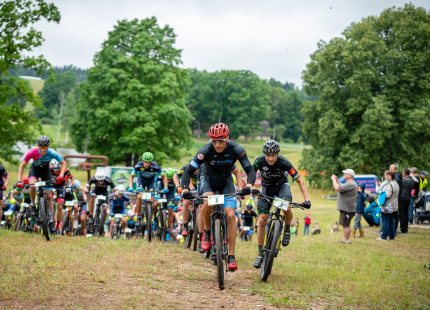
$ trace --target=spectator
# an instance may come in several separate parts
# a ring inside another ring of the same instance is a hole
[[[357,196],[357,184],[354,180],[355,172],[351,169],[343,170],[345,182],[344,185],[340,183],[337,176],[333,174],[331,177],[333,184],[334,189],[339,193],[337,204],[337,209],[340,213],[339,223],[343,228],[343,240],[338,243],[349,244],[351,243],[351,230],[350,223],[355,214],[355,204]]]
[[[398,233],[408,233],[408,213],[410,202],[412,198],[412,194],[411,193],[415,186],[415,182],[412,178],[410,169],[406,168],[403,171],[404,178],[402,182],[402,189],[400,194],[399,205],[400,232],[399,230]]]
[[[295,222],[296,228],[296,233],[295,231],[296,236],[298,236],[299,226],[299,220],[300,219],[296,218],[296,224]]]
[[[304,217],[304,234],[302,235],[307,235],[309,234],[309,230],[311,222],[311,218],[309,214],[309,212],[307,212],[307,215],[308,216]]]
[[[296,235],[296,222],[295,224],[294,220],[292,220],[290,226],[290,236],[293,237]]]
[[[395,176],[395,181],[398,183],[399,187],[399,199],[400,201],[400,193],[402,192],[403,182],[403,178],[402,174],[398,172],[398,169],[396,164],[392,164],[391,166],[390,164],[390,171],[394,172]],[[395,221],[395,231],[397,231],[397,228],[399,224],[399,211],[395,211],[397,212],[393,212],[394,219]],[[400,206],[400,202],[399,200],[398,203],[399,208]]]
[[[369,207],[367,207],[364,211],[364,212],[363,216],[366,221],[371,227],[378,226],[380,225],[381,216],[380,213],[380,209],[379,204],[375,202],[373,197],[369,197]],[[398,206],[398,201],[397,204]]]
[[[321,229],[320,229],[317,221],[316,221],[312,230],[312,235],[320,234],[321,233]]]
[[[359,237],[364,237],[364,231],[361,223],[361,219],[363,215],[364,211],[366,196],[365,192],[364,194],[365,188],[365,184],[363,183],[358,183],[357,190],[357,195],[355,215],[355,219],[351,236],[355,238],[355,236],[357,228],[359,229],[359,233],[360,233]]]
[[[395,176],[394,172],[390,171],[385,171],[385,177],[387,181],[385,187],[381,190],[384,190],[386,194],[386,200],[384,206],[389,206],[391,203],[393,212],[391,213],[385,212],[381,212],[381,214],[383,225],[383,231],[380,238],[377,238],[377,240],[386,241],[389,236],[390,241],[395,239],[395,225],[393,213],[398,210],[398,203],[399,187],[396,181],[394,180]]]
[[[337,219],[336,221],[335,219],[334,224],[332,227],[330,224],[330,229],[331,229],[330,233],[337,232],[339,231],[339,227]]]
[[[429,175],[425,172],[427,171],[421,171],[420,174],[420,191],[426,192],[427,190],[427,183],[428,185],[427,179],[427,175]]]
[[[408,212],[408,222],[413,225],[413,220],[414,212],[413,214],[415,200],[417,199],[420,189],[420,177],[418,174],[418,168],[414,167],[410,169],[411,171],[411,176],[415,183],[414,189],[413,189],[411,193],[412,197],[409,205]]]
[[[6,170],[2,164],[0,164],[0,200],[3,200],[3,191],[6,191],[8,185],[10,180],[10,178]]]

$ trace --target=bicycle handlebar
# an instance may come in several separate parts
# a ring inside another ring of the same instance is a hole
[[[304,206],[303,208],[304,203],[301,203],[289,202],[290,207],[293,208],[302,208],[300,209],[304,210]],[[274,199],[276,198],[274,197],[269,197],[271,196],[264,195],[260,193],[259,197],[260,196],[264,198],[269,199],[275,200]]]

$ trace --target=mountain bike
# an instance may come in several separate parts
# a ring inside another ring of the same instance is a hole
[[[20,210],[16,220],[15,231],[27,231],[27,228],[29,224],[30,219],[29,216],[29,204],[24,202],[22,202],[20,206]]]
[[[104,215],[104,205],[107,204],[107,197],[104,195],[97,195],[96,197],[97,199],[95,203],[95,209],[93,223],[92,225],[89,225],[92,233],[88,234],[87,233],[87,237],[97,237],[98,235],[102,236],[103,235],[104,227],[104,223],[102,223],[102,222]]]
[[[147,238],[150,243],[152,239],[152,233],[153,227],[152,223],[153,211],[153,204],[151,200],[151,193],[149,192],[142,192],[142,208],[141,221],[139,225],[136,225],[136,235],[138,239],[141,235],[143,239],[145,235],[145,230],[147,233]],[[135,190],[138,191],[139,193],[139,190]]]
[[[192,243],[193,243],[193,250],[196,251],[197,249],[198,227],[198,221],[197,223],[199,204],[203,204],[203,200],[195,200],[197,201],[193,201],[192,207],[189,208],[188,213],[189,211],[188,220],[188,234],[189,235],[185,236],[185,240],[184,244],[185,248],[190,248]]]
[[[10,210],[4,212],[5,219],[6,220],[2,222],[3,228],[3,229],[13,231],[11,230],[15,230],[16,224],[16,216],[17,212]]]
[[[41,232],[48,242],[51,238],[51,233],[49,225],[49,220],[51,217],[51,213],[49,207],[49,201],[45,192],[44,187],[53,187],[53,181],[52,180],[48,181],[44,181],[33,183],[36,188],[38,200],[36,207],[39,215],[38,220],[42,227]]]
[[[252,227],[248,226],[244,226],[243,229],[244,232],[243,236],[242,241],[248,242],[251,241],[251,237],[249,236],[251,236],[250,231],[252,231]]]
[[[122,231],[122,218],[125,217],[125,214],[117,213],[114,214],[115,221],[113,229],[111,233],[111,238],[114,239],[119,239],[121,235]]]
[[[260,194],[261,199],[266,202],[270,202],[272,199],[272,204],[271,208],[275,207],[275,210],[270,212],[269,215],[268,222],[266,226],[266,230],[263,247],[263,261],[261,267],[260,280],[265,282],[268,278],[271,273],[273,265],[274,259],[278,254],[281,249],[281,244],[284,219],[284,215],[281,214],[281,210],[287,211],[289,207],[292,208],[300,208],[303,210],[302,204],[298,203],[290,202],[279,198],[275,198],[267,196]]]
[[[156,235],[163,244],[166,240],[166,236],[168,229],[167,225],[168,215],[168,210],[167,206],[168,200],[166,199],[166,195],[164,194],[161,199],[158,199],[159,205],[159,212],[158,210],[159,217],[158,222],[156,225]],[[157,193],[161,195],[163,193]]]

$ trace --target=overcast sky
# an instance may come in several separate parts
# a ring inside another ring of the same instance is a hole
[[[36,54],[44,54],[47,60],[57,67],[71,64],[83,68],[92,67],[94,54],[100,50],[102,42],[107,39],[108,33],[119,20],[156,16],[161,27],[167,24],[174,28],[177,38],[177,47],[183,49],[182,58],[184,67],[210,71],[225,69],[250,70],[265,79],[274,78],[283,82],[287,81],[301,84],[301,74],[320,40],[328,41],[335,36],[340,36],[342,31],[353,22],[357,22],[368,15],[379,15],[383,9],[394,6],[404,6],[405,1],[365,0],[314,0],[291,1],[215,0],[185,1],[151,0],[123,0],[119,1],[95,0],[79,0],[69,1],[53,1],[58,7],[62,16],[60,24],[41,22],[36,25],[36,29],[41,30],[46,40],[41,47],[35,50]],[[412,4],[430,9],[430,0],[413,0]]]

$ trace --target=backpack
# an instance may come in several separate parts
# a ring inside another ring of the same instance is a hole
[[[309,216],[305,218],[305,225],[310,225],[311,223],[311,219]]]

